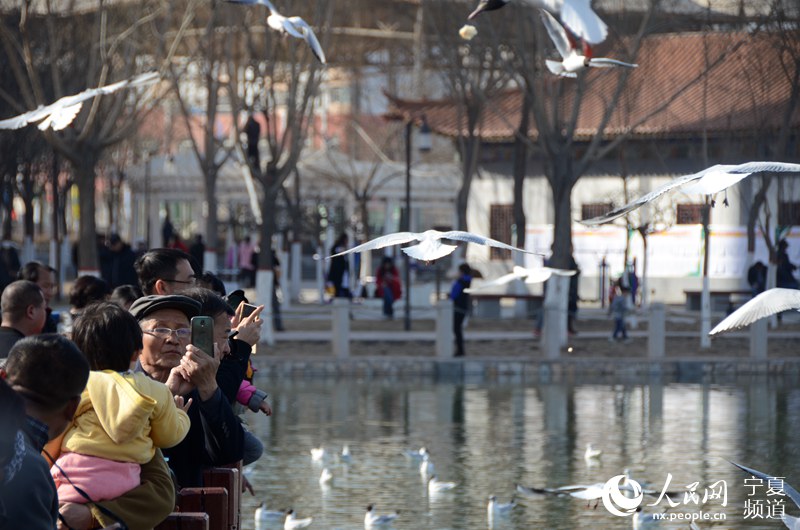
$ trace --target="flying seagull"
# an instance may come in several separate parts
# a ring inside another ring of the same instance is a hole
[[[158,72],[150,72],[136,75],[130,79],[107,85],[86,90],[78,94],[63,97],[48,106],[40,106],[36,109],[14,117],[0,121],[0,129],[19,129],[33,123],[39,122],[37,127],[44,132],[49,128],[55,131],[60,131],[70,125],[82,108],[83,102],[97,96],[110,94],[122,89],[143,86],[156,82],[160,78]]]
[[[632,64],[609,58],[594,58],[579,51],[570,41],[566,31],[550,12],[541,9],[541,17],[544,25],[557,50],[562,57],[562,61],[546,60],[547,67],[553,74],[565,77],[578,77],[576,72],[591,67],[605,68],[614,67],[627,67],[634,68],[639,65]]]
[[[351,253],[379,249],[389,246],[405,244],[414,241],[419,241],[418,244],[402,248],[402,251],[412,258],[428,262],[441,258],[453,252],[458,246],[443,243],[441,239],[446,239],[479,244],[509,250],[539,255],[541,254],[518,248],[490,238],[464,231],[454,231],[442,232],[435,230],[428,230],[422,233],[406,232],[401,232],[384,235],[352,248],[325,258],[329,259]]]
[[[586,220],[579,221],[585,225],[598,225],[606,223],[624,215],[658,198],[662,195],[677,188],[684,186],[683,191],[687,193],[694,193],[708,195],[713,195],[730,187],[752,174],[762,172],[781,172],[800,173],[800,164],[777,162],[749,162],[737,165],[727,165],[723,164],[715,165],[696,173],[676,178],[639,198],[634,201],[601,216]]]
[[[480,285],[480,287],[464,289],[466,293],[475,292],[497,286],[506,284],[516,279],[522,279],[527,284],[541,283],[548,280],[552,275],[565,276],[571,276],[576,274],[577,270],[569,270],[546,267],[526,268],[519,266],[514,266],[512,272]]]
[[[729,315],[710,331],[708,335],[712,335],[746,326],[754,322],[777,313],[790,310],[800,310],[800,290],[784,288],[773,288],[759,294],[744,304],[735,311]]]
[[[592,9],[590,5],[590,0],[523,0],[526,5],[543,9],[559,17],[565,26],[583,41],[592,44],[597,44],[603,42],[607,35],[607,26]],[[496,10],[505,6],[511,0],[480,0],[479,4],[467,18],[471,20],[482,12]]]
[[[266,6],[270,12],[267,21],[268,26],[284,35],[288,34],[296,38],[305,40],[313,53],[322,64],[326,64],[326,60],[324,52],[315,34],[310,26],[300,17],[287,17],[280,14],[275,8],[269,0],[226,0],[233,3],[254,4],[260,4]]]

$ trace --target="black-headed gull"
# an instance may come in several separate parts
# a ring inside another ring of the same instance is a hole
[[[267,18],[267,25],[271,28],[283,34],[287,34],[297,38],[305,40],[313,53],[321,63],[326,64],[326,60],[324,52],[312,28],[300,17],[287,17],[280,14],[275,8],[269,0],[227,0],[227,2],[249,4],[258,4],[266,6],[271,13]]]
[[[308,527],[312,523],[313,519],[312,517],[305,518],[299,519],[293,509],[291,509],[286,512],[286,517],[284,523],[284,530],[293,530]]]
[[[324,447],[319,447],[317,448],[312,448],[310,451],[311,456],[313,461],[320,461],[324,458],[326,453]]]
[[[585,225],[598,225],[606,223],[624,215],[658,198],[664,194],[677,188],[684,186],[683,192],[711,195],[724,190],[754,173],[767,172],[779,172],[800,173],[800,164],[758,161],[734,165],[721,164],[712,166],[699,172],[674,179],[639,198],[623,206],[605,214],[591,219],[579,221]]]
[[[340,456],[340,460],[345,463],[349,463],[352,461],[352,457],[351,453],[349,449],[349,445],[345,444],[342,449]]]
[[[429,455],[427,448],[423,446],[416,450],[404,450],[403,453],[407,458],[414,460],[421,460],[427,458]]]
[[[563,24],[568,27],[571,32],[587,43],[596,44],[604,41],[607,35],[607,26],[592,9],[589,0],[523,0],[526,5],[543,9],[558,16]],[[479,4],[467,18],[472,19],[483,11],[489,11],[499,9],[505,6],[511,0],[480,0]]]
[[[126,80],[96,88],[88,89],[78,94],[62,97],[53,103],[5,120],[0,120],[0,129],[19,129],[30,124],[39,122],[37,127],[43,131],[49,128],[55,131],[61,130],[70,125],[80,111],[84,101],[102,95],[107,95],[122,89],[144,86],[158,81],[160,77],[157,72],[149,72],[138,75]]]
[[[646,530],[662,528],[662,519],[658,516],[651,513],[645,513],[639,505],[632,518],[632,525],[634,530]]]
[[[452,490],[456,487],[457,484],[453,482],[440,481],[437,479],[435,473],[429,477],[428,482],[428,489],[429,493],[434,493]]]
[[[259,507],[255,511],[255,520],[256,526],[259,526],[274,522],[284,518],[286,514],[286,512],[282,510],[270,510],[266,508],[266,503],[262,502]]]
[[[769,482],[776,478],[782,482],[782,492],[786,495],[793,501],[798,508],[800,508],[800,493],[792,486],[785,482],[782,477],[776,477],[742,465],[731,461],[730,463],[755,477]],[[800,518],[788,515],[784,513],[782,519],[786,527],[793,530],[800,530]]]
[[[325,467],[322,471],[319,480],[320,485],[329,485],[333,480],[333,475],[329,468]]]
[[[758,294],[729,315],[710,331],[708,335],[712,335],[746,326],[761,319],[783,311],[794,310],[800,310],[800,290],[783,288],[773,288]]]
[[[367,507],[364,519],[364,524],[365,528],[370,528],[378,526],[386,526],[391,524],[398,516],[398,511],[391,514],[377,515],[374,511],[374,505],[370,503]]]
[[[513,498],[507,503],[501,503],[497,501],[497,497],[494,495],[489,496],[489,501],[487,505],[487,511],[490,518],[495,515],[503,515],[508,513],[516,506],[516,502]]]
[[[540,254],[515,247],[496,240],[468,232],[458,230],[443,232],[435,230],[428,230],[422,233],[406,232],[399,232],[385,235],[344,251],[325,258],[327,259],[352,253],[379,249],[394,245],[399,245],[419,240],[418,244],[402,248],[401,250],[414,259],[429,262],[445,256],[453,252],[458,246],[442,243],[443,239],[473,243],[504,249],[538,255]]]
[[[589,460],[599,458],[602,454],[602,450],[594,448],[592,444],[588,443],[585,450],[584,455],[584,459]]]
[[[524,280],[526,284],[530,284],[541,283],[548,280],[552,275],[569,276],[575,275],[578,272],[574,270],[558,269],[547,267],[526,268],[519,266],[514,266],[511,273],[506,274],[488,282],[480,284],[478,287],[465,289],[466,293],[476,292],[490,288],[506,284],[514,280],[519,279]]]
[[[624,67],[635,68],[639,66],[610,58],[596,58],[588,56],[577,49],[570,40],[563,26],[547,11],[542,8],[541,18],[549,36],[562,58],[562,61],[546,60],[546,64],[551,73],[564,77],[578,77],[576,72],[591,67],[605,68],[614,67]]]

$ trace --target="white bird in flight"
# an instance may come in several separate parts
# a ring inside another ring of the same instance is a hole
[[[291,509],[286,512],[286,518],[284,522],[284,530],[293,530],[308,527],[312,523],[313,519],[312,517],[305,518],[299,519],[293,509]]]
[[[773,288],[758,294],[729,315],[710,331],[708,335],[712,335],[746,326],[761,319],[783,311],[794,310],[800,310],[800,290],[783,288]]]
[[[326,64],[326,60],[324,52],[312,28],[300,17],[287,17],[280,14],[275,8],[269,0],[226,0],[233,3],[254,4],[260,4],[266,6],[270,12],[267,21],[268,26],[284,35],[287,34],[297,38],[305,40],[313,53],[322,64]]]
[[[384,526],[389,525],[400,515],[396,512],[391,514],[377,515],[374,511],[374,505],[371,504],[367,506],[364,522],[365,528],[370,528],[376,526]]]
[[[493,239],[468,232],[458,230],[443,232],[435,230],[428,230],[422,233],[406,232],[399,232],[385,235],[344,251],[325,258],[327,259],[352,253],[378,249],[394,245],[399,245],[415,241],[420,243],[400,249],[413,259],[429,262],[441,258],[453,252],[458,246],[442,243],[444,239],[480,244],[493,247],[537,255],[541,254],[518,248]]]
[[[107,95],[122,89],[143,86],[156,82],[160,77],[157,72],[149,72],[138,75],[126,80],[111,84],[86,90],[78,94],[62,97],[53,103],[5,120],[0,120],[0,129],[19,129],[33,123],[39,122],[37,127],[44,132],[49,128],[55,131],[60,131],[70,125],[80,111],[84,101],[102,95]]]
[[[737,165],[727,165],[723,164],[715,165],[696,173],[676,178],[639,198],[623,206],[605,214],[591,219],[579,221],[585,225],[601,225],[622,216],[658,198],[662,195],[677,188],[684,186],[683,192],[711,195],[727,189],[752,174],[763,172],[779,172],[800,173],[800,164],[758,161],[760,162],[749,162]]]
[[[578,77],[576,72],[591,67],[605,68],[614,67],[624,67],[635,68],[639,65],[608,58],[596,58],[588,56],[577,49],[570,40],[564,28],[547,10],[541,9],[541,18],[549,36],[562,58],[562,61],[546,60],[547,67],[553,74],[565,77]]]
[[[565,26],[569,28],[571,32],[587,43],[596,44],[603,42],[607,35],[607,26],[592,9],[589,0],[523,0],[526,5],[543,9],[559,17]],[[499,9],[505,6],[511,0],[481,0],[473,12],[467,18],[471,20],[482,12]]]
[[[511,273],[506,274],[488,282],[480,284],[478,287],[465,289],[464,292],[471,293],[506,284],[517,279],[522,279],[527,284],[541,283],[548,280],[552,275],[567,276],[575,275],[577,271],[573,270],[557,269],[548,267],[526,268],[519,266],[514,266]]]

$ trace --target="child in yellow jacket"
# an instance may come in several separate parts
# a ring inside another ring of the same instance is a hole
[[[140,485],[140,465],[152,460],[156,448],[167,448],[178,444],[187,434],[190,423],[183,400],[180,396],[173,396],[167,386],[142,374],[129,372],[131,363],[135,362],[143,346],[143,333],[138,323],[132,315],[114,303],[103,302],[87,307],[74,324],[72,339],[88,358],[92,371],[73,420],[62,439],[61,454],[50,471],[58,489],[59,503],[83,503],[113,499]],[[84,497],[74,486],[79,487],[89,498]]]

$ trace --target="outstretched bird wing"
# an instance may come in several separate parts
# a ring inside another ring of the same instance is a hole
[[[464,231],[455,231],[442,232],[439,236],[442,239],[447,239],[485,245],[503,249],[522,252],[530,254],[541,255],[540,253],[526,250],[506,244],[490,238]]]
[[[687,193],[694,193],[710,195],[720,192],[735,184],[754,173],[765,172],[800,172],[800,164],[777,162],[764,162],[758,161],[735,165],[721,165],[713,166],[704,172],[701,178],[683,190]]]
[[[546,30],[552,42],[563,59],[567,58],[571,51],[571,47],[566,32],[559,22],[547,11],[541,8],[540,13],[541,19]]]
[[[331,259],[331,258],[356,252],[362,252],[368,250],[378,249],[393,245],[397,245],[419,240],[419,234],[410,232],[397,232],[379,237],[342,252],[327,257],[324,259]]]
[[[637,68],[639,64],[628,63],[618,60],[610,58],[591,58],[589,62],[589,66],[594,67],[604,68],[615,67],[622,67]]]
[[[745,326],[766,317],[783,311],[800,309],[800,290],[781,288],[774,288],[761,293],[744,304],[728,316],[709,332],[709,336]]]
[[[252,4],[258,4],[266,6],[271,12],[277,12],[277,11],[269,0],[225,0],[232,3],[238,3],[254,5]]]
[[[560,10],[560,18],[564,25],[568,27],[572,32],[583,40],[591,44],[597,44],[603,42],[607,35],[608,30],[606,25],[592,9],[590,4],[590,0],[564,0]]]
[[[755,470],[734,462],[730,461],[731,464],[735,466],[757,478],[768,481],[775,478],[774,476]],[[793,487],[784,481],[783,484],[783,492],[787,494],[794,502],[800,508],[800,493]]]
[[[324,52],[312,28],[300,17],[291,17],[287,20],[292,23],[297,31],[302,34],[302,38],[307,42],[313,53],[322,64],[326,64],[326,60]]]

